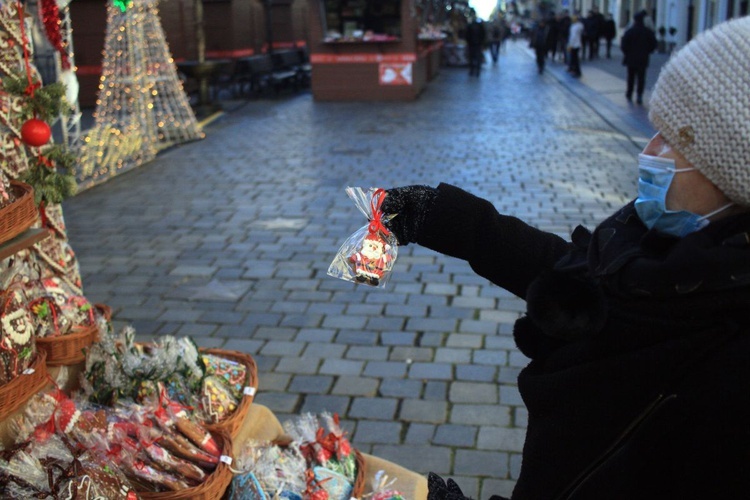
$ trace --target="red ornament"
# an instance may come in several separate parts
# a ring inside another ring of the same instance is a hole
[[[39,147],[48,143],[51,137],[51,127],[44,121],[39,119],[33,118],[24,123],[21,128],[21,137],[24,143],[33,147]]]

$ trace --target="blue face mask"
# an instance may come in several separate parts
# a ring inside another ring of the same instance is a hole
[[[695,168],[676,169],[674,160],[640,154],[639,163],[638,197],[635,202],[635,209],[642,222],[650,229],[654,229],[662,233],[678,237],[682,237],[699,230],[709,224],[708,218],[730,207],[731,203],[703,216],[684,210],[675,211],[667,210],[665,203],[667,193],[675,175],[679,173],[695,170]]]

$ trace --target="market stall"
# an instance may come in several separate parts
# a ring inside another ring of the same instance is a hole
[[[425,88],[429,80],[438,73],[441,41],[440,37],[420,37],[420,29],[423,21],[414,3],[398,0],[312,0],[310,8],[310,57],[313,68],[312,75],[312,92],[315,99],[340,101],[357,100],[375,101],[396,100],[414,100]]]
[[[154,499],[165,500],[254,500],[277,497],[304,500],[348,500],[355,497],[376,500],[422,500],[427,497],[425,477],[361,452],[349,440],[336,414],[300,414],[281,424],[269,409],[253,404],[259,387],[259,373],[252,355],[227,349],[201,348],[190,338],[164,335],[150,341],[135,341],[136,331],[130,325],[115,331],[111,306],[92,303],[85,297],[76,258],[68,241],[61,202],[75,191],[76,181],[70,169],[81,159],[53,142],[50,123],[61,113],[66,88],[59,82],[45,84],[33,63],[32,22],[20,1],[0,4],[0,74],[4,88],[0,96],[0,168],[0,498]],[[116,31],[140,31],[143,15]],[[112,144],[114,153],[128,148],[121,142]],[[149,141],[161,139],[151,127]]]

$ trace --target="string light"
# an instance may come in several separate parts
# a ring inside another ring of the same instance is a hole
[[[129,1],[124,10],[113,2],[108,4],[104,56],[95,115],[95,123],[83,141],[80,151],[79,187],[88,187],[153,159],[159,150],[204,137],[179,78],[162,29],[156,0]]]

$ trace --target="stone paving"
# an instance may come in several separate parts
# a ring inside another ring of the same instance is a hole
[[[79,258],[87,298],[112,306],[117,327],[132,323],[142,340],[165,334],[190,335],[200,344],[250,352],[258,363],[260,386],[256,402],[269,406],[282,419],[301,412],[338,411],[358,448],[421,473],[431,471],[454,478],[469,496],[487,499],[492,493],[509,494],[519,473],[527,416],[515,378],[527,361],[515,348],[511,335],[513,322],[524,312],[524,301],[476,276],[465,263],[413,245],[401,247],[390,285],[384,290],[350,284],[327,276],[325,271],[343,240],[366,222],[344,192],[345,186],[390,187],[411,184],[453,183],[491,200],[501,212],[518,216],[543,229],[567,236],[579,222],[591,227],[632,196],[636,185],[636,155],[650,132],[639,124],[638,113],[595,92],[595,71],[578,81],[566,76],[560,64],[551,64],[547,73],[539,75],[528,50],[521,43],[508,45],[498,66],[487,65],[480,78],[470,78],[466,69],[444,68],[417,101],[405,103],[316,103],[308,93],[244,102],[206,127],[207,139],[165,151],[153,161],[64,202],[70,241]]]

